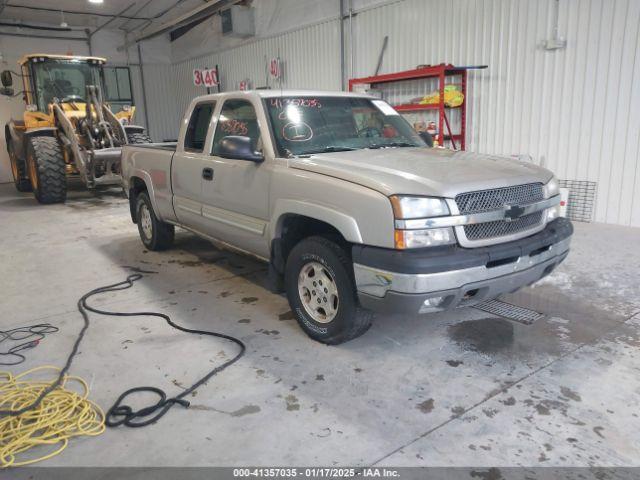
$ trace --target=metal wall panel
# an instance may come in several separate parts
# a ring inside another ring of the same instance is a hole
[[[399,0],[360,10],[354,18],[354,76],[373,75],[384,36],[389,35],[389,42],[380,73],[409,69],[419,64],[453,63],[457,65],[489,64],[488,70],[471,71],[468,77],[468,149],[484,153],[512,155],[530,154],[536,162],[553,170],[562,179],[598,182],[594,221],[640,226],[640,0],[559,0],[559,33],[569,41],[565,50],[545,51],[540,43],[552,35],[555,0]],[[265,59],[279,54],[285,62],[285,88],[340,89],[339,23],[338,18],[274,37],[262,39],[222,52],[168,66],[157,66],[157,76],[145,75],[149,104],[151,131],[155,138],[174,138],[182,111],[193,96],[204,93],[192,86],[191,77],[193,67],[220,65],[223,87],[232,90],[239,81],[249,77],[257,87],[264,84]],[[348,50],[345,61],[348,69],[350,61]]]
[[[283,88],[340,90],[340,51],[339,23],[334,19],[280,35],[255,41],[224,51],[176,63],[172,65],[145,65],[145,84],[147,88],[152,139],[175,138],[184,109],[195,96],[206,94],[206,88],[193,86],[192,75],[193,69],[219,65],[221,82],[223,90],[235,90],[241,80],[250,79],[254,87],[265,86],[267,59],[280,56],[284,63]],[[271,88],[279,88],[279,83],[269,80]]]
[[[412,68],[419,64],[453,63],[457,65],[488,64],[490,69],[469,72],[468,150],[509,155],[530,154],[536,162],[549,168],[565,179],[594,181],[599,185],[594,221],[640,226],[640,36],[640,2],[636,0],[560,0],[559,33],[568,39],[567,49],[546,52],[539,44],[551,36],[554,19],[554,0],[405,0],[362,11],[354,18],[355,76],[372,75],[384,36],[389,35],[389,45],[382,67],[382,73]]]

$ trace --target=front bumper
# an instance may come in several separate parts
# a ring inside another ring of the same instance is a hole
[[[364,307],[377,311],[411,313],[426,313],[473,305],[509,292],[513,292],[542,278],[552,272],[568,255],[573,228],[570,221],[564,218],[559,218],[548,224],[544,230],[527,238],[497,245],[472,249],[455,246],[438,247],[418,250],[394,250],[357,245],[352,250],[355,277],[359,300]]]

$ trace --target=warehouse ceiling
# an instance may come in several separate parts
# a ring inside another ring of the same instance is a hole
[[[128,31],[137,31],[150,25],[168,22],[203,4],[206,0],[103,0],[100,4],[92,3],[88,0],[58,0],[54,2],[50,0],[0,0],[0,22],[12,23],[16,22],[32,25],[46,24],[51,25],[59,25],[64,21],[70,28],[97,28],[109,22],[108,29],[122,29]]]

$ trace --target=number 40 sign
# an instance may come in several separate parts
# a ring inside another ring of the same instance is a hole
[[[195,86],[214,87],[219,85],[219,80],[218,73],[216,68],[212,68],[210,69],[207,68],[203,69],[193,69],[193,81]]]

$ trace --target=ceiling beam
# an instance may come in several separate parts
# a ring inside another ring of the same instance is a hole
[[[152,2],[154,0],[147,0],[144,4],[133,13],[132,16],[136,16]],[[127,19],[119,28],[126,31],[126,26],[132,21],[131,19]]]
[[[135,5],[135,3],[131,3],[130,5],[125,8],[108,21],[101,25],[90,33],[90,36],[92,36],[96,33],[110,24],[115,21],[122,17],[123,14],[130,9]]]
[[[38,7],[28,6],[8,3],[8,0],[0,0],[0,4],[4,3],[4,7],[12,9],[24,9],[34,11],[41,11],[50,12],[58,14],[60,13],[60,8]],[[97,12],[70,10],[64,10],[64,15],[78,15],[102,17],[106,17],[111,18],[117,16],[117,14],[109,14]],[[128,16],[124,15],[119,17],[129,20],[149,20],[150,18],[146,17]]]

